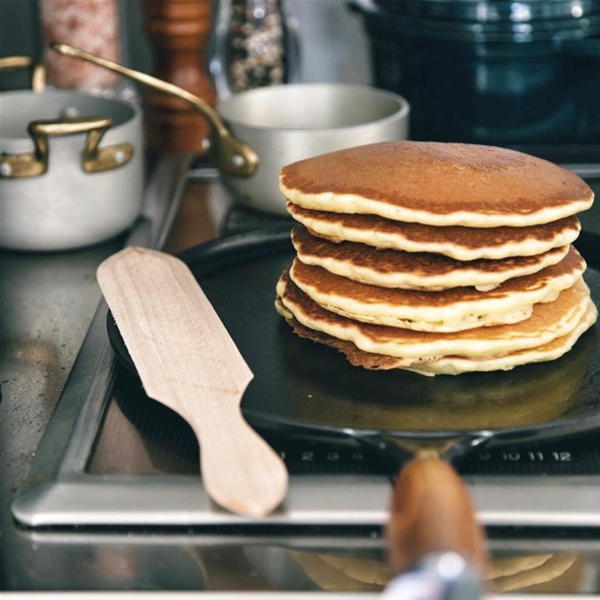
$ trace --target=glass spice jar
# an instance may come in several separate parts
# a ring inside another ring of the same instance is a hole
[[[299,66],[299,57],[297,27],[285,0],[219,0],[215,22],[211,70],[219,97],[226,97],[234,93],[254,88],[292,82],[298,80]]]
[[[48,85],[61,88],[82,90],[90,94],[119,99],[139,107],[139,97],[133,84],[114,73],[83,61],[74,60],[51,50],[48,43],[55,40],[71,45],[114,62],[122,62],[127,49],[122,23],[123,5],[124,0],[38,0],[44,51],[44,63],[47,69]]]
[[[44,40],[44,60],[47,70],[49,83],[68,89],[80,89],[88,91],[108,86],[119,80],[118,75],[83,61],[74,61],[49,49],[49,42],[55,40],[69,44],[113,61],[119,62],[121,58],[119,5],[117,0],[39,0],[40,15]]]

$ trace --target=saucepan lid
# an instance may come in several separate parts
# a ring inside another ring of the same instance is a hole
[[[519,23],[560,19],[571,19],[575,21],[593,14],[597,14],[600,9],[599,3],[595,0],[523,0],[518,2],[479,0],[368,0],[368,2],[377,6],[383,11],[394,14],[401,14],[449,20],[461,20],[479,22],[506,22]]]
[[[438,5],[435,0],[407,0],[404,11],[389,12],[371,0],[352,0],[351,7],[364,17],[367,29],[372,37],[394,38],[403,37],[446,40],[460,42],[492,42],[496,43],[543,42],[557,43],[564,40],[576,40],[596,35],[600,30],[600,7],[596,7],[583,17],[577,18],[572,16],[549,19],[525,19],[503,20],[491,18],[480,18],[464,19],[441,16],[436,13]],[[470,6],[470,2],[462,1],[454,3],[450,1],[446,4],[463,4]],[[431,7],[433,12],[428,12]]]
[[[571,19],[559,19],[535,22],[496,22],[454,21],[416,16],[409,14],[391,14],[365,8],[361,0],[354,0],[353,7],[364,16],[367,30],[372,38],[393,39],[405,38],[427,40],[445,40],[453,42],[480,43],[503,43],[507,44],[537,42],[548,44],[558,44],[564,41],[575,41],[594,36],[600,32],[600,13],[579,20]]]

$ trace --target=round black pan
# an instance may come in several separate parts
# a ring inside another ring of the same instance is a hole
[[[242,407],[247,420],[260,429],[323,437],[349,437],[387,447],[389,439],[459,439],[471,446],[484,441],[495,444],[536,441],[544,438],[574,434],[600,427],[600,347],[595,326],[586,333],[571,351],[559,360],[519,367],[509,372],[478,373],[430,378],[402,371],[369,371],[353,367],[335,350],[297,337],[274,309],[275,286],[280,273],[291,263],[294,253],[289,238],[289,225],[221,239],[186,251],[179,255],[189,266],[215,308],[255,375],[243,399]],[[600,304],[600,236],[582,235],[576,245],[589,263],[585,278],[596,304]],[[109,313],[108,330],[111,342],[121,362],[131,371],[135,369],[113,319]]]

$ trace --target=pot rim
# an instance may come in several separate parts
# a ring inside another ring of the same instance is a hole
[[[489,0],[458,0],[451,5],[446,0],[405,0],[399,3],[392,0],[352,0],[359,5],[359,10],[368,10],[379,11],[392,15],[420,15],[451,20],[487,23],[508,23],[533,22],[541,20],[571,19],[576,20],[594,13],[597,9],[597,3],[593,0],[523,0],[517,3],[510,0],[501,0],[493,2]]]
[[[117,131],[121,129],[135,124],[141,120],[141,112],[139,108],[125,101],[118,99],[95,95],[75,90],[50,89],[46,88],[43,92],[37,93],[27,89],[10,90],[0,91],[0,99],[4,99],[13,98],[21,96],[28,99],[38,97],[42,99],[48,96],[62,97],[66,99],[71,98],[76,98],[79,100],[92,100],[95,102],[102,102],[108,105],[118,106],[130,113],[128,117],[121,123],[114,123],[110,128],[111,131]],[[6,135],[2,133],[2,141],[7,142],[13,141],[30,140],[30,136],[28,134],[16,136]],[[32,114],[30,120],[36,120],[36,115]],[[3,107],[3,113],[8,113],[7,107]]]
[[[229,126],[244,128],[251,131],[269,132],[273,134],[282,133],[288,134],[292,133],[311,134],[319,135],[325,133],[351,132],[372,125],[407,119],[411,109],[410,104],[405,98],[393,92],[367,85],[336,83],[300,83],[296,84],[285,84],[251,89],[220,100],[217,104],[217,111]],[[243,121],[238,118],[225,115],[222,110],[243,97],[284,93],[315,91],[324,89],[343,90],[366,93],[392,100],[397,103],[397,110],[393,113],[384,117],[351,125],[335,127],[324,127],[308,128],[253,125]]]

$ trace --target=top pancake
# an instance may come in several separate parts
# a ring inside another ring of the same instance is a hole
[[[466,144],[402,141],[395,141],[350,148],[297,162],[283,168],[280,175],[280,190],[291,202],[305,208],[348,214],[371,214],[398,221],[439,226],[459,225],[471,227],[528,226],[548,223],[590,208],[594,194],[585,182],[572,172],[547,161],[508,149]]]

